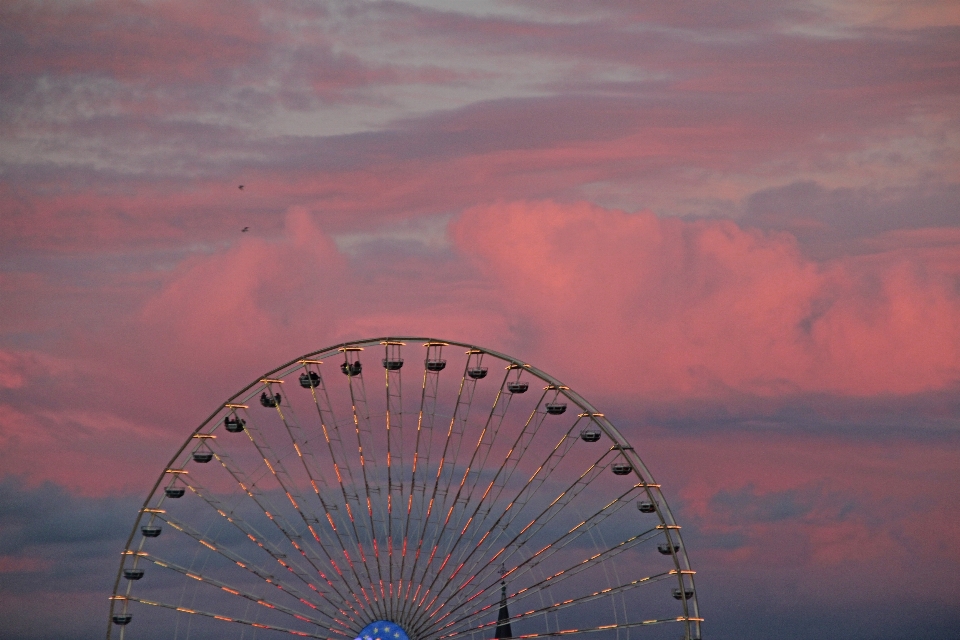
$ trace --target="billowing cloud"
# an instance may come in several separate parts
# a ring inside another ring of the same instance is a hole
[[[279,363],[330,343],[378,335],[432,335],[466,340],[514,354],[557,375],[589,397],[624,407],[648,405],[678,409],[692,402],[729,403],[770,416],[797,398],[828,397],[874,399],[948,391],[956,387],[959,376],[960,305],[954,284],[959,273],[957,232],[946,229],[894,232],[874,237],[863,253],[818,260],[809,257],[790,233],[742,226],[728,220],[688,220],[549,201],[520,201],[472,208],[450,222],[450,243],[422,253],[387,250],[384,237],[344,253],[307,208],[290,208],[276,234],[242,233],[234,244],[195,253],[172,270],[159,271],[157,290],[141,296],[136,310],[119,318],[79,317],[74,360],[54,359],[24,349],[3,354],[7,409],[0,423],[8,469],[39,478],[52,476],[79,488],[96,475],[96,467],[75,463],[87,456],[134,469],[141,454],[160,456],[230,393]],[[50,449],[42,461],[27,459],[27,450]],[[144,408],[146,390],[161,401]],[[93,450],[108,433],[110,445]],[[92,389],[87,380],[110,381]],[[120,476],[109,487],[128,486]]]
[[[614,382],[640,395],[707,396],[736,392],[765,396],[802,393],[835,393],[847,395],[908,394],[954,386],[960,374],[957,346],[960,339],[960,302],[953,283],[960,272],[956,238],[949,246],[883,252],[818,263],[804,257],[792,235],[741,227],[731,221],[663,219],[648,213],[629,214],[590,206],[521,202],[471,209],[454,226],[455,241],[494,281],[514,313],[535,328],[539,347],[563,345],[562,354],[580,360],[595,354],[591,374],[603,369]]]
[[[51,3],[9,2],[0,7],[0,406],[0,597],[0,626],[19,637],[88,637],[103,625],[82,626],[76,612],[105,609],[97,557],[114,569],[113,506],[145,493],[177,446],[224,398],[282,361],[342,340],[388,334],[434,335],[486,345],[543,367],[610,412],[655,472],[688,535],[710,638],[957,636],[956,476],[960,324],[960,163],[958,14],[955,2],[694,0],[679,3],[485,2],[279,2],[70,1]]]

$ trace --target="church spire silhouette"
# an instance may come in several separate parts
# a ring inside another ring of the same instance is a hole
[[[496,640],[503,638],[510,638],[513,636],[509,619],[510,617],[508,612],[507,603],[506,588],[505,581],[501,580],[501,595],[497,623],[494,638]]]

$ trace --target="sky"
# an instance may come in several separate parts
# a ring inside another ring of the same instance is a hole
[[[222,401],[268,369],[331,343],[387,335],[422,335],[482,345],[525,360],[564,381],[605,412],[642,454],[681,523],[697,582],[705,638],[897,639],[960,636],[960,29],[960,5],[950,0],[892,0],[468,1],[12,0],[0,4],[0,628],[20,638],[82,638],[103,633],[116,565],[139,506],[173,451]]]

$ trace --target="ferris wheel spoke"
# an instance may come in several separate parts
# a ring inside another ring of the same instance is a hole
[[[368,446],[365,450],[363,442],[363,433],[372,440],[373,436],[370,425],[369,411],[367,406],[365,384],[362,372],[347,376],[354,425],[356,434],[358,451],[365,501],[361,509],[366,514],[370,527],[369,532],[371,543],[371,551],[374,557],[377,575],[374,576],[367,561],[367,555],[362,548],[362,541],[358,540],[362,560],[372,581],[379,581],[380,595],[385,599],[385,592],[379,554],[378,532],[376,524],[376,517],[383,517],[380,508],[380,486],[372,481],[376,476],[376,460],[373,450]],[[374,608],[381,618],[385,612],[379,601],[374,599]],[[355,350],[345,347],[344,352],[345,363],[349,365],[347,354]],[[376,497],[378,510],[374,511],[374,493]],[[376,599],[376,583],[372,588]],[[381,529],[385,530],[385,523],[381,523]]]
[[[550,470],[556,466],[565,454],[565,451],[557,458],[557,451],[561,451],[570,434],[576,426],[577,422],[560,440],[550,453],[545,461],[540,465],[520,491],[506,507],[484,536],[472,549],[471,553],[478,551],[486,540],[487,534],[494,532],[493,539],[486,545],[488,549],[494,546],[513,521],[517,517],[532,494],[528,493],[524,499],[524,494],[530,487],[534,487],[533,494],[544,481]],[[476,576],[477,565],[483,562],[488,569],[493,563],[486,554],[481,554],[473,563],[466,577],[454,588],[454,595],[466,587]],[[539,475],[541,479],[539,484],[533,484]],[[501,521],[507,517],[507,522],[501,526]],[[557,463],[550,464],[551,459],[557,459]],[[454,586],[454,581],[450,581],[447,586]],[[520,506],[511,514],[511,510],[518,505]]]
[[[532,595],[539,594],[541,590],[553,587],[565,580],[575,576],[603,562],[608,562],[623,552],[658,536],[660,532],[658,528],[652,528],[640,534],[633,536],[578,563],[560,570],[529,586],[521,589],[509,597],[509,601],[513,605]],[[437,634],[450,627],[462,624],[483,614],[494,605],[486,605],[480,608],[453,619],[443,626],[438,628],[439,623],[480,596],[487,592],[498,583],[494,582],[450,609],[426,629],[432,633]],[[662,575],[674,575],[670,571]],[[514,578],[519,576],[514,574]]]
[[[628,583],[605,589],[578,597],[572,598],[543,607],[511,616],[508,620],[511,623],[520,621],[584,604],[606,597],[622,593],[669,578],[676,574],[676,570],[668,571],[634,580]],[[501,624],[497,619],[465,630],[437,635],[438,640],[447,640],[475,633],[480,630]],[[480,614],[499,606],[499,603],[491,603],[476,612]],[[461,623],[468,618],[462,618],[454,623]],[[515,602],[515,598],[510,598],[511,602]]]
[[[638,494],[637,490],[645,485],[639,484],[629,489],[589,517],[584,519],[558,538],[548,543],[542,547],[516,568],[529,564],[535,566],[564,547],[574,542],[582,536],[588,534],[592,528],[598,525],[628,504],[633,495]],[[548,519],[540,529],[550,523]]]
[[[423,532],[422,524],[426,522],[424,514],[426,487],[426,480],[430,467],[435,421],[436,400],[440,371],[445,367],[427,366],[431,361],[446,364],[442,359],[442,343],[435,344],[429,342],[424,345],[426,349],[419,406],[417,417],[417,428],[411,463],[410,478],[410,486],[405,500],[401,504],[406,510],[402,523],[401,545],[396,615],[399,620],[404,618],[415,568],[414,560],[410,560],[410,575],[407,579],[406,570],[412,530],[414,539],[422,544]],[[414,509],[414,502],[418,494],[417,509]],[[405,578],[407,583],[405,593],[403,588]],[[419,557],[419,545],[415,556]]]
[[[499,503],[499,499],[524,453],[532,442],[533,433],[540,428],[546,415],[535,408],[525,423],[512,446],[505,456],[483,494],[479,499],[474,510],[456,541],[454,548],[463,541],[463,547],[455,561],[457,568],[447,579],[447,584],[453,585],[458,572],[465,567],[477,548],[493,533],[506,511],[500,513],[492,525],[486,528],[487,520],[493,511],[493,506]],[[545,396],[546,390],[536,405],[538,407]],[[484,504],[488,505],[480,514]],[[476,538],[481,535],[480,542]]]
[[[330,522],[332,528],[337,530],[339,535],[349,536],[350,532],[353,534],[351,548],[355,547],[367,577],[365,582],[373,588],[373,577],[368,565],[363,546],[363,524],[357,520],[364,508],[356,488],[358,484],[353,476],[352,465],[348,463],[350,456],[341,435],[331,401],[323,379],[316,364],[321,361],[313,361],[317,378],[310,382],[310,391],[318,416],[321,428],[333,466],[333,470],[339,487],[346,518],[339,518],[339,527]],[[344,547],[345,556],[349,555]]]
[[[678,617],[661,618],[629,623],[616,623],[592,627],[568,629],[559,631],[527,634],[513,636],[512,640],[519,640],[591,633],[643,627],[669,623],[698,622],[703,620],[699,618],[691,618],[684,616],[676,616]],[[482,629],[478,628],[457,636],[475,633]],[[442,640],[446,640],[456,636],[442,636]],[[481,625],[485,628],[489,625]]]
[[[387,541],[386,547],[388,588],[386,596],[388,604],[387,611],[392,615],[396,608],[396,590],[394,571],[394,529],[393,525],[394,495],[398,494],[399,504],[403,504],[403,491],[404,483],[399,479],[403,469],[403,426],[402,381],[401,370],[403,362],[399,348],[405,343],[390,341],[382,342],[385,349],[385,356],[383,360],[385,380],[386,412],[385,420],[386,437],[387,499],[386,505]]]
[[[552,587],[567,579],[575,576],[603,562],[608,562],[622,553],[643,543],[658,537],[660,532],[657,528],[653,528],[631,537],[617,544],[591,556],[569,567],[557,571],[532,585],[517,592],[517,598],[521,599],[534,592],[545,587]]]
[[[492,506],[497,500],[516,466],[523,451],[529,446],[531,438],[531,428],[537,428],[541,425],[536,420],[538,412],[535,408],[528,417],[516,439],[495,472],[493,477],[477,501],[474,509],[455,541],[455,547],[463,540],[468,546],[475,538],[466,536],[466,532],[471,530],[471,524],[477,524],[473,528],[474,532],[481,530],[483,522],[492,510]],[[486,467],[493,441],[500,432],[503,416],[501,416],[491,438],[490,446],[479,464],[481,469]],[[473,485],[468,494],[467,503],[468,505],[476,488],[479,484],[480,473],[475,476]],[[478,521],[477,517],[485,503],[489,506],[483,514],[482,519]]]
[[[400,559],[398,593],[398,611],[397,615],[402,618],[404,598],[402,594],[407,560],[407,551],[410,539],[410,530],[415,525],[412,521],[414,497],[418,490],[418,475],[420,464],[420,448],[421,440],[428,440],[429,436],[425,439],[422,434],[424,427],[424,408],[427,395],[426,391],[427,385],[427,373],[425,368],[420,404],[418,412],[417,427],[411,463],[411,478],[409,490],[406,499],[401,501],[401,508],[405,508],[406,512],[402,520],[401,546]],[[421,488],[420,493],[422,498],[423,492]],[[419,534],[414,539],[420,539]],[[432,421],[430,427],[432,431]]]
[[[657,527],[631,537],[612,547],[583,560],[578,563],[560,570],[514,593],[510,598],[511,603],[519,602],[532,595],[538,594],[541,590],[553,587],[567,579],[575,576],[603,562],[608,562],[622,553],[652,539],[659,536],[660,531]],[[442,616],[436,620],[432,628],[440,622],[496,586],[496,580],[450,609]],[[442,630],[482,614],[491,607],[488,605],[459,617],[440,628]],[[515,579],[523,575],[514,573],[512,577]]]
[[[486,504],[491,505],[496,503],[508,477],[516,465],[517,459],[512,455],[520,449],[525,449],[530,440],[524,441],[530,427],[534,423],[537,413],[536,409],[528,419],[513,445],[506,455],[483,494],[477,501],[476,505],[466,524],[459,534],[441,566],[437,571],[433,582],[430,586],[429,591],[440,581],[440,587],[435,594],[434,600],[425,607],[428,611],[447,588],[456,590],[457,586],[455,579],[476,551],[495,529],[503,514],[499,515],[495,523],[484,531],[482,526],[493,507],[488,505],[486,512],[481,517],[480,523],[471,529],[471,523],[478,522],[477,516],[488,497],[491,499]],[[443,578],[443,569],[461,541],[465,544],[452,566],[456,567],[448,577]],[[489,496],[496,487],[496,496]],[[476,538],[483,531],[479,543]],[[484,460],[480,466],[486,465]]]
[[[569,504],[595,479],[599,476],[606,467],[602,462],[610,455],[609,451],[603,454],[596,462],[591,465],[568,487],[555,498],[508,543],[493,555],[491,561],[497,560],[501,554],[508,553],[501,562],[512,556],[515,551],[523,546],[542,530]],[[507,548],[514,547],[514,551],[507,553]]]
[[[269,624],[264,624],[249,620],[221,615],[197,609],[187,608],[172,604],[131,596],[113,596],[117,600],[122,600],[173,610],[181,613],[211,618],[227,623],[239,624],[261,629],[281,632],[301,637],[324,639],[329,636],[316,633],[310,633]],[[340,629],[324,627],[324,630],[350,639],[351,634]]]
[[[593,479],[599,476],[604,468],[603,461],[610,453],[604,453],[597,461],[592,464],[570,485],[559,494],[506,544],[499,549],[491,558],[491,563],[499,559],[503,562],[512,555],[512,551],[503,558],[499,557],[512,547],[516,550],[523,546],[540,531],[545,528],[562,509],[579,495]]]
[[[487,544],[488,550],[496,547],[501,538],[506,537],[508,530],[512,527],[515,520],[522,514],[524,509],[536,496],[539,489],[543,486],[553,470],[557,468],[569,452],[573,449],[573,445],[577,440],[570,435],[576,430],[580,420],[579,417],[560,439],[547,456],[507,505],[488,530],[493,534]],[[482,564],[487,564],[486,556],[480,554],[469,567],[467,575],[473,575],[479,569]],[[484,542],[482,538],[470,553],[475,554]]]
[[[301,461],[326,518],[326,524],[321,524],[319,518],[307,516],[303,510],[304,499],[296,493],[292,496],[287,492],[288,497],[301,516],[317,543],[324,549],[339,547],[358,587],[363,591],[363,581],[339,530],[336,525],[332,514],[336,509],[324,497],[315,479],[319,474],[319,467],[290,406],[279,401],[276,408],[298,457]],[[279,481],[283,487],[296,485],[283,469],[283,464],[274,456]],[[317,370],[317,378],[309,378],[310,370],[306,371],[311,385],[319,385],[323,382]],[[337,565],[331,558],[334,568]],[[261,441],[262,434],[258,434]],[[329,533],[326,526],[330,527]],[[371,583],[371,589],[375,591]]]
[[[332,514],[335,509],[327,504],[315,478],[320,475],[311,449],[306,445],[306,441],[290,407],[278,402],[277,410],[285,429],[310,481],[311,486],[322,507],[333,536],[325,535],[326,527],[321,525],[319,518],[308,516],[304,512],[301,505],[305,505],[304,497],[296,490],[296,483],[289,475],[280,459],[266,443],[265,439],[258,429],[248,430],[257,436],[253,443],[262,455],[267,466],[276,477],[278,482],[284,490],[293,507],[299,512],[318,544],[333,547],[333,540],[337,541],[349,560],[349,555],[337,533]],[[353,571],[358,583],[363,584],[352,563],[347,561]]]
[[[337,588],[335,584],[319,565],[326,563],[312,552],[313,545],[307,543],[294,529],[271,503],[265,494],[255,483],[250,481],[240,467],[233,463],[232,459],[225,451],[219,451],[214,454],[223,467],[234,479],[245,493],[277,528],[280,532],[310,565],[345,602],[349,602],[349,598]],[[355,611],[362,617],[361,611],[369,609],[369,602],[365,606],[355,593],[351,593],[361,609]],[[324,550],[329,562],[339,576],[345,575],[333,559]]]
[[[294,546],[308,559],[316,553],[309,552],[315,546],[319,547],[326,559],[315,557],[316,561],[330,564],[338,575],[347,576],[337,562],[330,554],[327,546],[321,538],[321,533],[325,533],[325,527],[321,526],[319,518],[309,516],[303,511],[304,499],[296,489],[296,484],[290,476],[282,462],[267,441],[253,416],[249,414],[245,430],[250,441],[262,459],[265,466],[285,494],[292,507],[306,526],[316,544],[304,544],[304,539],[298,535]],[[219,451],[218,458],[226,469],[237,479],[242,473],[238,467],[232,464],[227,452]],[[345,553],[346,568],[353,576],[361,592],[370,603],[358,574],[349,555]],[[277,521],[280,511],[267,505],[263,512],[272,520]],[[284,532],[293,532],[294,528],[284,521]],[[266,502],[266,496],[261,493],[260,500]],[[311,561],[322,577],[323,572]],[[254,484],[241,482],[241,487]]]
[[[602,460],[611,452],[606,452],[597,462],[592,465],[573,483],[556,498],[509,542],[489,558],[486,568],[475,574],[462,583],[437,609],[431,609],[435,601],[422,610],[420,618],[428,621],[436,615],[440,608],[472,583],[480,584],[495,571],[497,559],[503,564],[523,547],[541,530],[547,526],[566,504],[575,498],[603,469]],[[550,549],[560,540],[577,530],[585,531],[585,525],[590,519],[588,518],[555,541],[546,545],[525,561],[505,573],[501,577],[509,576]],[[605,509],[616,503],[615,501],[607,505]],[[485,586],[482,591],[490,588]],[[599,513],[603,513],[603,508]]]
[[[589,517],[584,519],[559,537],[548,543],[544,544],[530,556],[505,573],[500,578],[512,576],[516,578],[526,574],[565,547],[574,542],[629,503],[628,501],[644,484],[639,484],[632,487]],[[534,537],[532,533],[531,536],[519,542],[507,546],[513,545],[515,549],[504,556],[504,561],[509,558]],[[538,530],[543,530],[557,512],[552,515],[545,518],[539,525]],[[483,577],[478,575],[480,583],[493,572],[487,571]],[[493,583],[485,588],[490,589]]]
[[[410,584],[416,582],[417,588],[409,600],[410,616],[416,618],[419,598],[422,605],[421,594],[428,574],[445,535],[448,530],[447,523],[454,509],[463,486],[463,481],[454,493],[449,487],[439,490],[445,468],[444,462],[449,459],[447,476],[451,478],[455,477],[460,448],[466,433],[466,426],[472,404],[474,385],[469,385],[470,394],[466,403],[461,402],[463,387],[449,428],[444,450],[438,470],[431,499],[425,519],[424,532],[433,524],[435,543],[426,561],[420,562],[421,568],[419,580],[415,575]],[[423,549],[422,542],[428,536],[424,535],[418,543],[415,561],[420,559]],[[447,518],[442,525],[440,521],[445,513]],[[448,502],[452,495],[453,503]],[[450,452],[451,442],[454,448]]]
[[[322,599],[329,599],[329,595],[313,584],[312,579],[281,550],[242,518],[210,495],[194,479],[186,482],[191,490],[252,542],[269,555],[275,561],[295,576]],[[206,539],[201,533],[186,523],[178,521],[166,513],[156,515],[176,529],[189,536],[205,547],[214,551],[268,582],[276,581],[276,577],[256,569],[258,564]],[[361,612],[353,607],[336,588],[330,579],[318,570],[318,574],[346,605],[358,616],[362,616]],[[352,619],[349,613],[333,605],[340,613]],[[287,584],[283,587],[293,590]]]
[[[447,545],[455,544],[456,540],[450,542],[445,539],[447,532],[454,530],[449,525],[457,506],[463,495],[463,507],[461,511],[466,509],[469,496],[464,496],[464,489],[471,474],[472,467],[476,460],[479,453],[485,445],[489,449],[488,433],[492,439],[493,430],[490,425],[495,422],[498,427],[508,409],[512,393],[504,396],[503,389],[506,383],[513,365],[508,369],[479,437],[465,468],[461,479],[449,507],[445,498],[441,509],[446,511],[443,523],[440,527],[436,542],[424,567],[424,578],[428,569],[433,566],[434,559],[442,547],[442,556],[446,556],[438,569],[434,573],[434,578],[417,603],[418,608],[422,608],[430,594],[431,587],[436,584],[436,576],[440,574],[448,561]],[[476,481],[470,487],[476,486]],[[476,477],[480,474],[475,472]],[[438,515],[442,514],[441,510]]]
[[[320,590],[304,573],[290,563],[285,555],[264,545],[264,550],[285,569],[290,572],[317,595],[309,600],[305,595],[282,578],[259,569],[257,563],[210,540],[188,524],[176,520],[168,516],[161,518],[172,527],[191,538],[211,551],[218,554],[251,574],[313,608],[319,610],[321,606],[330,605],[343,616],[353,620],[349,613],[335,606],[329,599],[329,595]],[[151,561],[153,556],[141,551],[136,554]],[[325,611],[325,615],[335,619],[336,615]],[[263,545],[261,540],[254,544]]]
[[[349,628],[348,624],[329,615],[325,615],[326,621],[304,615],[271,599],[261,597],[246,591],[236,585],[232,585],[205,574],[180,566],[173,562],[157,556],[151,555],[145,559],[160,567],[173,571],[204,584],[209,585],[233,596],[248,600],[276,611],[319,626],[324,626],[334,623]],[[302,601],[322,615],[324,613],[310,603]]]
[[[410,599],[410,593],[415,580],[416,562],[420,558],[427,529],[435,509],[441,479],[453,438],[457,438],[455,447],[457,451],[463,435],[476,388],[477,378],[468,374],[473,369],[479,370],[482,363],[482,352],[469,349],[453,412],[430,493],[429,503],[427,500],[427,479],[431,468],[430,461],[433,444],[433,435],[437,389],[439,381],[439,372],[431,372],[425,365],[411,482],[411,492],[408,502],[406,530],[413,530],[416,541],[416,550],[410,563],[411,569],[399,617],[405,623],[412,613],[411,609],[419,594],[419,589]],[[407,563],[408,534],[404,534],[402,568]],[[418,490],[420,497],[418,510],[413,510],[414,494]],[[426,450],[421,462],[420,457],[421,440],[426,443]],[[411,528],[411,513],[415,513],[414,522]],[[428,342],[427,361],[431,356]],[[425,431],[426,438],[420,435]]]
[[[461,486],[469,481],[463,503],[463,508],[459,510],[453,531],[465,531],[476,512],[472,513],[465,526],[464,520],[481,478],[481,471],[486,468],[486,463],[493,448],[494,443],[501,430],[504,419],[509,410],[513,394],[509,393],[504,396],[502,386],[501,391],[493,407],[469,462]],[[461,540],[462,533],[453,539],[454,546]],[[510,365],[505,381],[509,378],[509,374],[513,367],[518,365]],[[504,468],[502,464],[495,474],[500,474]],[[525,430],[529,425],[529,418],[524,426]],[[478,501],[478,506],[485,494]]]
[[[531,476],[511,499],[492,525],[486,531],[492,534],[488,542],[484,536],[471,550],[471,556],[477,553],[485,541],[488,548],[495,548],[501,538],[506,536],[507,532],[523,511],[524,507],[533,499],[550,474],[563,460],[572,448],[576,441],[571,435],[576,429],[580,421],[579,417],[549,453],[546,459],[542,461]],[[481,553],[467,568],[469,574],[474,574],[481,566],[488,564],[487,558]]]

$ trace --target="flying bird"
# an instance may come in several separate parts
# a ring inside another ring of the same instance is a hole
[[[242,184],[238,186],[239,190],[243,190],[244,188],[244,184],[243,186]]]
[[[245,226],[241,231],[241,232],[245,232],[244,233],[249,231],[249,227],[247,226]]]

